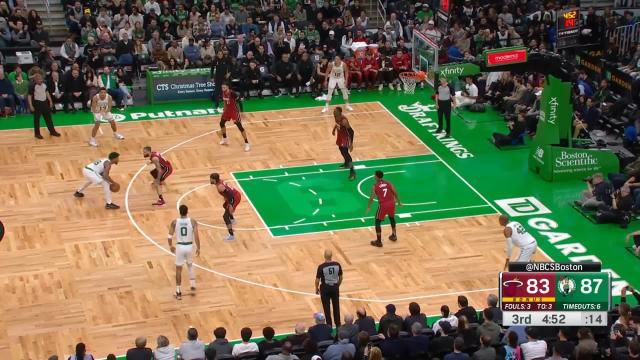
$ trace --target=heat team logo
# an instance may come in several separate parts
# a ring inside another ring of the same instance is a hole
[[[503,209],[509,216],[514,217],[537,215],[552,213],[549,209],[542,204],[539,200],[534,197],[521,197],[519,198],[515,198],[496,200],[495,203]]]

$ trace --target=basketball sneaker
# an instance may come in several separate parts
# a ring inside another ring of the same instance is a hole
[[[227,138],[222,138],[219,143],[221,145],[226,145],[228,142]]]
[[[383,247],[383,245],[381,241],[375,240],[376,241],[372,241],[369,243],[373,246],[378,247]]]
[[[384,90],[383,89],[383,84],[379,84],[378,89],[380,91]]]
[[[113,135],[114,138],[118,140],[123,140],[124,138],[125,137],[121,134],[117,132],[114,132]]]
[[[84,196],[84,194],[78,191],[77,190],[74,194],[74,197],[81,198],[85,197]]]
[[[348,104],[345,106],[348,111],[353,111],[353,108]]]
[[[231,219],[231,223],[233,226],[236,222],[236,220],[235,219]]]
[[[177,292],[176,291],[175,296],[177,300],[181,300],[182,296],[181,292]]]
[[[245,143],[244,147],[244,151],[247,152],[251,150],[251,145],[249,143]]]
[[[227,235],[224,239],[224,241],[234,241],[235,239],[236,238],[232,235]]]
[[[389,240],[392,241],[397,241],[397,236],[395,234],[391,234],[389,237]]]
[[[162,206],[166,204],[164,200],[162,199],[157,199],[159,200],[151,204],[154,206]]]
[[[322,110],[322,113],[327,113],[329,109],[327,105],[325,105]]]
[[[105,205],[105,209],[111,209],[113,210],[120,209],[120,207],[118,205],[111,203]]]
[[[91,146],[96,147],[98,146],[97,142],[95,138],[91,138],[88,143]]]

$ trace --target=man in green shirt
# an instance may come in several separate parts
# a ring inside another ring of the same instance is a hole
[[[313,43],[313,41],[320,38],[319,33],[315,28],[316,27],[312,24],[309,24],[305,34],[310,43]]]
[[[425,21],[425,19],[429,19],[433,17],[433,13],[430,9],[428,4],[424,3],[425,4],[416,3],[416,9],[419,9],[416,13],[416,19],[420,21],[421,23]]]

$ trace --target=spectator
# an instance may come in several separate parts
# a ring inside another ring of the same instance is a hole
[[[420,305],[415,302],[411,302],[409,305],[409,315],[405,317],[404,321],[403,326],[404,331],[411,332],[412,327],[413,323],[417,322],[424,326],[426,325],[427,321],[426,315],[421,312]]]
[[[275,348],[280,347],[281,344],[276,340],[274,340],[275,332],[272,327],[265,327],[262,332],[263,334],[264,340],[258,343],[258,347],[260,356],[263,360],[265,352],[266,352]]]
[[[539,334],[537,329],[533,327],[527,327],[526,331],[528,342],[522,344],[521,347],[524,360],[531,360],[535,359],[544,358],[546,354],[547,348],[547,344],[544,340],[539,340]]]
[[[298,84],[297,79],[294,75],[295,73],[295,65],[289,61],[289,53],[283,53],[280,61],[276,62],[273,68],[273,72],[275,79],[272,83],[272,93],[279,95],[280,93],[280,88],[285,88],[291,97],[294,95],[294,89],[297,89]],[[299,89],[295,93],[296,96],[299,96]]]
[[[612,197],[612,204],[611,208],[601,207],[595,214],[598,223],[615,223],[619,224],[621,228],[627,228],[631,219],[632,212],[634,204],[633,196],[629,187],[630,186],[623,186],[617,191],[613,192]]]
[[[75,353],[69,357],[69,360],[94,360],[93,354],[87,353],[85,344],[83,343],[77,343],[75,349]]]
[[[378,80],[378,76],[379,66],[377,59],[373,57],[372,51],[366,51],[364,59],[357,60],[360,66],[362,72],[364,85],[369,89],[374,88]]]
[[[292,354],[292,347],[293,349],[291,342],[287,341],[285,341],[282,347],[281,353],[276,355],[271,355],[266,358],[266,360],[300,360],[297,356]]]
[[[594,101],[596,106],[600,106],[606,102],[609,97],[611,93],[610,89],[609,88],[609,83],[607,79],[602,79],[600,83],[600,87],[599,88],[594,95],[593,98]]]
[[[502,311],[498,306],[498,297],[494,294],[489,294],[487,297],[487,306],[489,306],[485,309],[489,309],[493,314],[493,321],[497,324],[502,324]],[[481,316],[479,320],[481,324],[484,320],[481,312]]]
[[[372,317],[367,315],[365,308],[359,307],[356,312],[357,318],[354,323],[358,328],[362,333],[362,331],[367,332],[368,335],[372,336],[376,334],[377,332],[375,328],[375,321]]]
[[[429,350],[429,337],[421,333],[423,328],[423,324],[418,322],[414,322],[411,326],[410,330],[411,332],[411,337],[405,339],[404,341],[408,357],[414,358],[426,355]]]
[[[592,176],[585,179],[587,186],[587,190],[584,190],[581,195],[581,200],[576,200],[574,203],[584,209],[596,209],[602,206],[612,206],[612,200],[611,195],[612,189],[611,184],[605,181],[601,173],[597,173]]]
[[[22,113],[28,112],[27,100],[28,90],[29,84],[25,77],[23,77],[22,72],[16,74],[15,80],[11,82],[14,89],[14,95],[16,99],[16,104]]]
[[[471,326],[466,316],[463,315],[459,317],[457,332],[458,332],[458,336],[463,338],[466,349],[464,350],[471,350],[476,349],[479,345],[479,340],[478,329]]]
[[[49,44],[50,40],[48,31],[44,29],[43,22],[40,20],[36,22],[35,27],[31,34],[31,40],[33,44]],[[4,35],[1,31],[2,27],[0,23],[0,37]]]
[[[294,346],[298,346],[302,345],[304,341],[308,338],[310,338],[309,334],[306,332],[306,328],[304,324],[298,323],[297,325],[296,323],[294,330],[294,334],[288,336],[285,340],[286,341],[290,343]]]
[[[504,337],[502,341],[506,340],[506,344],[499,348],[499,357],[500,359],[504,358],[506,360],[522,360],[522,353],[521,349],[519,345],[519,338],[517,333],[509,330]]]
[[[434,323],[432,327],[434,333],[438,333],[441,328],[441,326],[442,322],[446,322],[449,323],[450,327],[455,328],[459,327],[458,326],[458,319],[455,315],[450,313],[450,308],[446,305],[442,305],[440,309],[441,313],[441,319]]]
[[[468,304],[468,299],[463,295],[459,295],[457,299],[458,307],[459,305],[459,309],[455,314],[458,318],[463,315],[468,319],[470,323],[478,323],[477,313],[475,309]]]
[[[16,21],[16,27],[11,33],[11,39],[14,45],[19,46],[31,46],[31,37],[26,27],[22,21]]]
[[[124,107],[125,94],[122,91],[118,86],[116,77],[111,73],[111,69],[108,65],[103,68],[103,73],[99,76],[98,81],[99,87],[103,87],[107,90],[108,94],[112,96],[114,100],[116,106],[122,110]]]
[[[546,358],[546,360],[567,360],[567,358],[562,356],[556,348],[554,345],[552,352],[552,356]]]
[[[160,15],[161,11],[159,3],[155,0],[148,0],[144,5],[144,12],[148,15],[153,11],[156,15]]]
[[[469,360],[470,358],[468,354],[462,352],[462,348],[463,349],[465,344],[463,339],[460,337],[458,337],[454,340],[453,345],[453,352],[448,354],[444,357],[444,360]]]
[[[568,359],[572,357],[574,353],[575,345],[572,341],[569,341],[569,328],[563,327],[559,329],[557,336],[558,336],[558,340],[553,345],[553,349],[554,353],[557,352],[557,356]]]
[[[216,350],[213,348],[207,347],[205,350],[205,356],[206,360],[216,360]]]
[[[208,346],[209,348],[213,348],[216,350],[217,356],[226,355],[231,355],[232,353],[233,347],[226,338],[226,329],[223,327],[218,327],[213,331],[214,339]]]
[[[53,105],[52,110],[55,114],[56,109],[54,104],[62,104],[63,109],[67,110],[67,102],[68,98],[66,95],[64,87],[64,83],[60,76],[60,72],[51,72],[51,74],[47,77],[46,82],[47,88],[51,94],[51,97],[53,101]]]
[[[350,334],[349,335],[348,337],[352,343],[356,343],[357,337],[359,330],[358,326],[354,324],[354,316],[351,314],[346,314],[344,317],[344,324],[341,325],[338,329],[338,331],[342,330]]]
[[[118,64],[121,66],[128,66],[134,64],[134,56],[133,58],[134,51],[134,47],[133,42],[129,40],[129,34],[125,32],[122,35],[122,39],[116,43],[115,55],[118,60]]]
[[[448,322],[442,322],[439,330],[436,337],[431,341],[430,348],[430,353],[437,357],[441,358],[445,355],[453,351],[454,337],[450,335],[455,333],[455,331]]]
[[[176,356],[176,352],[173,346],[171,346],[168,338],[160,334],[157,339],[157,348],[153,352],[153,360],[174,360]]]
[[[257,354],[259,352],[259,348],[256,343],[250,342],[252,334],[252,330],[247,327],[241,329],[241,335],[242,343],[234,345],[232,350],[232,354],[235,358],[246,354],[253,353]]]
[[[256,89],[258,98],[263,98],[264,83],[262,79],[262,75],[255,59],[252,59],[249,63],[249,65],[245,75],[246,79],[245,86],[245,98],[249,99],[250,95],[249,92]]]
[[[83,100],[85,100],[85,88],[84,84],[85,82],[83,76],[81,76],[79,68],[77,65],[74,65],[70,72],[65,75],[64,83],[64,87],[66,96],[65,108],[65,112],[68,112],[70,110],[74,112],[76,111],[75,104],[76,101],[80,102],[84,112],[88,112],[87,102]]]
[[[199,48],[195,43],[195,42],[194,38],[189,38],[189,43],[184,49],[184,55],[183,59],[188,59],[190,63],[196,64],[197,65],[201,63],[200,49]],[[180,62],[177,62],[180,64],[184,62],[184,60]]]
[[[318,344],[309,338],[303,342],[302,347],[304,351],[304,355],[302,356],[301,360],[314,360],[321,359],[321,355],[318,349]]]
[[[348,338],[349,334],[344,330],[338,332],[338,342],[334,344],[329,346],[323,355],[323,360],[340,360],[343,353],[348,352],[353,356],[356,350],[355,345],[350,343]]]
[[[473,353],[472,360],[496,360],[496,351],[494,347],[492,347],[492,341],[493,341],[491,337],[486,335],[481,335],[480,340],[481,348]]]
[[[147,343],[147,339],[144,337],[139,337],[135,339],[135,348],[132,348],[127,351],[126,356],[126,360],[153,360],[153,353],[151,349],[146,347]]]
[[[478,328],[478,336],[482,338],[486,337],[490,339],[489,345],[493,346],[499,344],[501,334],[501,330],[500,326],[496,324],[493,320],[494,315],[492,311],[488,308],[483,310],[483,315],[484,321]]]
[[[465,77],[465,86],[464,90],[460,92],[456,92],[456,103],[458,107],[464,107],[470,105],[475,104],[478,97],[478,87],[474,84],[472,75]]]
[[[393,70],[393,74],[392,83],[397,84],[397,90],[400,91],[402,86],[401,87],[401,82],[399,78],[399,74],[404,72],[409,71],[410,65],[410,61],[409,56],[402,51],[402,49],[398,48],[395,54],[391,58],[391,62]]]
[[[386,310],[386,314],[381,317],[379,325],[379,334],[388,334],[388,329],[391,324],[395,324],[400,330],[402,327],[404,322],[402,318],[396,314],[396,308],[394,304],[389,304],[385,306]]]
[[[198,332],[196,328],[190,327],[187,332],[187,341],[183,342],[180,346],[177,352],[182,360],[194,360],[203,359],[205,356],[204,352],[205,348],[205,345],[202,341],[198,340]]]
[[[370,339],[370,335],[364,331],[360,331],[357,335],[355,340],[356,350],[354,358],[358,360],[364,360],[370,351],[371,347]]]
[[[598,345],[594,340],[590,328],[583,327],[578,330],[578,343],[575,349],[574,356],[578,359],[594,356],[598,353]]]
[[[507,126],[509,130],[509,134],[496,133],[498,132],[492,134],[492,141],[495,145],[499,147],[509,145],[516,145],[524,143],[523,136],[525,132],[526,128],[525,118],[526,116],[526,110],[522,110],[518,113],[516,121],[508,121]]]

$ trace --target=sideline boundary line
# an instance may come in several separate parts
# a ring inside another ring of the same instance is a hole
[[[447,168],[451,171],[462,181],[475,193],[489,205],[496,213],[496,214],[500,214],[497,208],[490,202],[474,187],[456,171],[434,151],[432,149],[432,152],[438,159],[444,163]],[[431,150],[426,143],[425,143],[413,132],[393,113],[388,109],[378,100],[378,104],[387,111],[390,116],[391,116],[410,133],[421,143]]]

